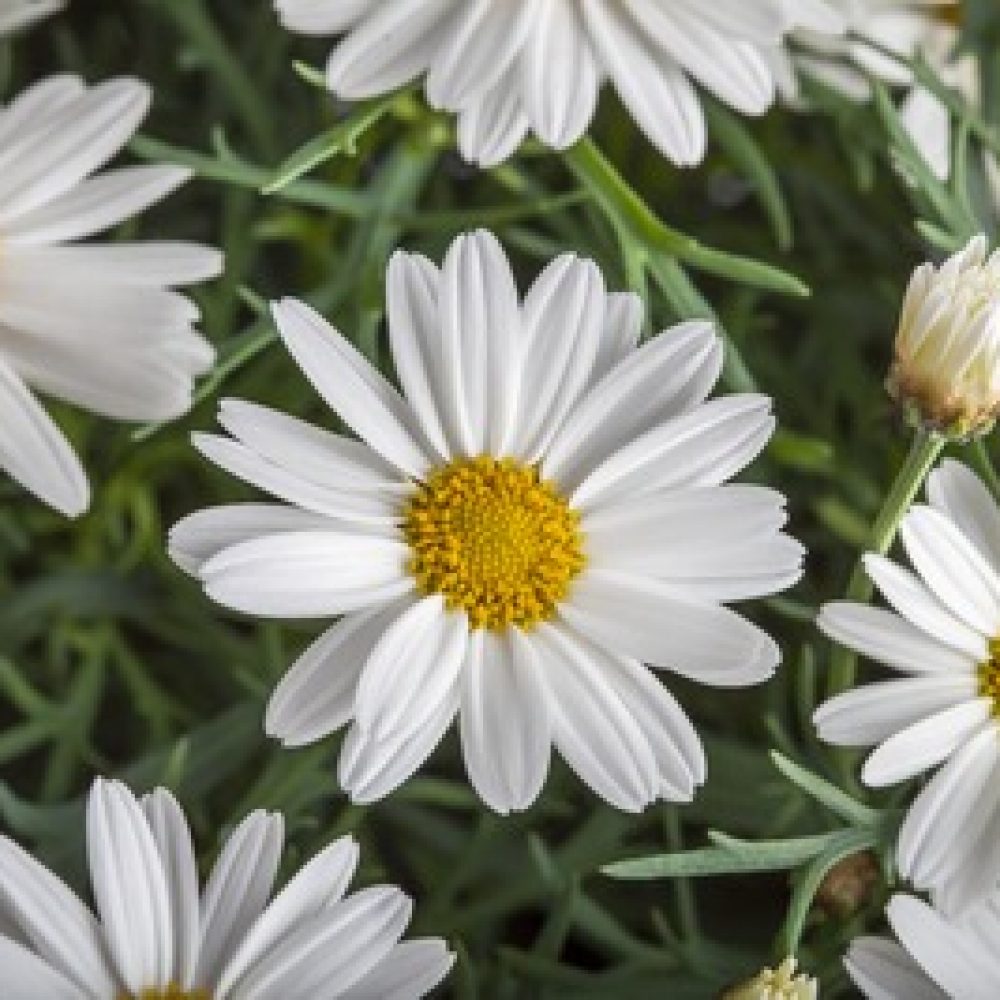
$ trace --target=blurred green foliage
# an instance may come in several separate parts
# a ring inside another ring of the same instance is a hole
[[[363,881],[398,881],[419,900],[414,931],[445,935],[460,953],[449,997],[665,997],[704,1000],[801,940],[801,962],[824,979],[824,997],[848,995],[839,957],[855,932],[881,926],[884,881],[848,915],[813,904],[824,862],[880,842],[884,812],[903,798],[838,799],[817,776],[842,782],[850,796],[861,796],[844,764],[817,744],[808,722],[830,653],[810,624],[818,604],[839,594],[908,441],[882,390],[898,306],[909,272],[926,254],[996,224],[979,154],[1000,142],[1000,14],[989,0],[967,3],[968,49],[981,55],[986,112],[958,130],[959,178],[950,186],[933,181],[899,131],[889,94],[864,107],[816,89],[813,115],[779,109],[752,123],[711,105],[712,150],[700,169],[678,172],[656,155],[606,93],[593,140],[653,214],[637,219],[627,204],[595,198],[588,165],[531,148],[492,174],[469,169],[453,153],[449,122],[428,112],[416,91],[348,113],[292,65],[321,66],[328,45],[283,33],[266,0],[74,0],[69,13],[0,48],[0,94],[59,69],[98,79],[129,72],[154,84],[155,108],[129,155],[189,163],[198,178],[122,235],[196,239],[225,248],[225,278],[195,293],[220,359],[189,419],[166,427],[122,428],[60,406],[54,409],[82,454],[96,488],[91,513],[69,524],[0,480],[0,825],[78,885],[84,885],[80,799],[94,773],[122,774],[137,788],[163,782],[179,791],[207,866],[229,825],[256,806],[282,810],[289,828],[288,869],[336,835],[353,830],[363,842]],[[375,362],[386,367],[382,277],[389,253],[401,244],[437,259],[457,231],[479,225],[495,229],[527,283],[550,256],[571,248],[599,260],[611,287],[633,287],[647,298],[651,332],[685,315],[716,313],[729,338],[728,387],[757,386],[774,397],[782,430],[752,473],[789,496],[793,531],[810,549],[807,579],[795,591],[752,609],[782,643],[786,661],[776,680],[757,690],[721,693],[667,678],[703,734],[710,756],[709,782],[690,808],[658,807],[631,818],[602,805],[556,760],[541,802],[526,815],[501,820],[484,812],[466,782],[453,734],[418,777],[377,807],[356,808],[337,789],[333,767],[338,741],[288,753],[262,736],[264,698],[318,626],[248,621],[213,606],[164,555],[164,531],[187,512],[247,493],[201,460],[188,444],[191,429],[212,427],[216,401],[225,394],[261,401],[322,424],[335,425],[280,347],[262,303],[287,293],[311,300]],[[627,857],[701,850],[665,865],[674,878],[621,883],[600,870]],[[775,270],[748,272],[662,241],[667,230]],[[788,781],[768,755],[772,747],[813,774]],[[773,293],[767,286],[796,290],[780,272],[809,286],[810,298]],[[967,459],[986,469],[987,448],[971,446]],[[762,855],[758,841],[792,842]]]

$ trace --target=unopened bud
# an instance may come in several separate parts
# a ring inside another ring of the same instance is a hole
[[[987,433],[1000,413],[1000,252],[987,257],[986,236],[980,235],[937,268],[926,262],[913,273],[904,301],[895,347],[895,358],[887,384],[890,393],[914,420],[950,437],[965,438]]]

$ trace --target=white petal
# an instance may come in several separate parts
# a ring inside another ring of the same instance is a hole
[[[297,659],[272,694],[265,717],[265,731],[288,747],[305,746],[328,735],[347,723],[354,714],[358,681],[375,645],[407,605],[395,601],[387,606],[346,616],[328,629]]]
[[[706,145],[706,127],[696,93],[680,69],[653,49],[645,40],[630,14],[617,4],[609,4],[604,0],[581,0],[581,8],[589,27],[591,41],[600,57],[622,100],[640,127],[665,156],[679,166],[694,166],[704,158]]]
[[[86,284],[94,280],[103,285],[143,289],[155,289],[159,286],[177,287],[217,277],[222,272],[224,257],[220,251],[198,244],[179,241],[160,241],[78,244],[64,246],[40,245],[21,245],[22,241],[15,241],[17,261],[27,269],[41,272],[50,283],[55,275],[63,285],[71,278]],[[198,315],[196,308],[182,299],[184,314],[193,319]]]
[[[601,77],[599,67],[577,7],[559,0],[542,0],[535,8],[534,23],[521,59],[522,90],[524,105],[534,131],[545,144],[557,149],[566,149],[584,134],[596,110]]]
[[[970,739],[937,773],[923,789],[911,805],[900,830],[897,845],[897,862],[901,874],[912,879],[919,887],[926,888],[940,861],[955,853],[956,838],[972,841],[992,810],[982,808],[980,802],[986,782],[994,775],[1000,754],[995,730],[988,726]]]
[[[3,970],[3,993],[5,1000],[71,1000],[90,1000],[92,994],[77,987],[57,971],[28,950],[16,943],[0,936],[0,966]]]
[[[995,635],[1000,629],[1000,580],[984,558],[947,517],[937,510],[916,504],[904,518],[900,528],[900,534],[908,555],[922,578],[943,603],[972,627],[987,635]]]
[[[420,477],[429,465],[429,458],[418,443],[412,411],[398,393],[343,336],[331,327],[311,308],[296,300],[286,299],[271,306],[274,317],[287,348],[312,384],[342,419],[380,455],[408,475]]]
[[[347,99],[357,100],[389,92],[409,82],[427,69],[439,50],[445,33],[444,27],[456,6],[453,0],[388,0],[372,8],[371,14],[337,45],[327,66],[327,84],[332,92]]]
[[[397,251],[390,260],[386,280],[388,329],[395,368],[407,400],[413,408],[425,437],[438,456],[445,460],[452,458],[452,448],[447,439],[442,415],[448,411],[443,407],[440,362],[442,336],[438,315],[438,293],[440,273],[434,264],[423,256]]]
[[[328,486],[333,489],[397,493],[402,489],[404,482],[392,466],[364,444],[330,432],[268,407],[235,399],[224,399],[219,405],[219,422],[234,437],[268,460],[300,474],[309,481]]]
[[[346,526],[348,531],[354,528],[366,533],[395,534],[393,527],[397,523],[400,497],[391,495],[390,491],[375,488],[357,489],[348,484],[338,488],[316,481],[325,477],[316,474],[308,463],[300,463],[302,473],[277,463],[244,444],[226,437],[196,432],[191,440],[198,451],[216,465],[244,481],[296,506],[331,519],[327,524],[332,528]]]
[[[458,143],[461,154],[469,162],[487,168],[497,166],[513,155],[523,140],[529,128],[529,120],[523,109],[518,80],[518,65],[514,63],[494,87],[485,91],[460,113],[458,129]]]
[[[555,745],[576,774],[596,792],[617,808],[630,812],[639,812],[656,799],[660,791],[660,778],[656,756],[643,731],[607,679],[609,655],[560,624],[543,624],[532,635],[542,669],[542,676],[548,691]]]
[[[527,461],[536,461],[544,452],[569,411],[589,382],[601,343],[606,300],[603,278],[594,262],[563,254],[548,265],[529,290],[523,305],[524,357],[517,433],[512,452]]]
[[[754,46],[743,40],[718,30],[706,21],[701,9],[691,10],[670,0],[627,0],[626,5],[646,33],[655,48],[660,50],[667,61],[675,61],[721,100],[744,114],[760,115],[772,104],[775,94],[774,79],[765,60]]]
[[[331,526],[330,518],[293,507],[276,504],[238,503],[203,509],[184,518],[171,529],[168,538],[168,553],[177,565],[192,575],[198,575],[203,564],[222,550],[259,536],[301,531],[320,531]]]
[[[975,546],[994,569],[1000,572],[1000,509],[983,483],[967,466],[947,458],[928,477],[926,488],[928,498],[932,506],[948,517]]]
[[[915,87],[907,96],[899,112],[901,122],[934,175],[941,181],[947,181],[951,171],[952,135],[950,112],[935,94],[923,87]]]
[[[492,0],[465,0],[457,9],[441,46],[429,68],[425,84],[427,99],[433,107],[458,110],[464,107],[486,88],[492,87],[518,56],[528,33],[537,30],[537,9],[535,0],[510,0],[498,5]]]
[[[377,739],[372,731],[353,725],[345,738],[338,767],[340,784],[356,803],[365,804],[377,801],[392,792],[410,777],[430,755],[440,741],[455,715],[459,701],[459,688],[457,683],[441,700],[429,718],[416,727],[408,726],[399,727],[386,738]]]
[[[123,784],[97,779],[88,799],[87,820],[87,842],[93,891],[105,931],[108,950],[122,980],[133,994],[151,987],[165,987],[171,979],[174,950],[171,903],[163,862],[149,826],[136,800]]]
[[[666,330],[635,351],[625,351],[622,360],[585,394],[554,437],[544,458],[545,475],[556,479],[567,488],[577,487],[594,467],[641,435],[703,402],[719,375],[723,353],[721,342],[711,325],[701,322],[690,322]]]
[[[1000,988],[1000,977],[994,956],[988,955],[957,927],[949,924],[927,904],[910,896],[896,895],[887,906],[887,914],[894,931],[907,950],[947,994],[960,1000],[975,1000],[994,995]]]
[[[0,153],[0,225],[62,195],[116,154],[131,136],[147,113],[151,99],[150,88],[140,81],[123,77],[104,82],[88,88],[74,100],[34,122],[21,133],[20,139],[6,144]]]
[[[656,758],[659,771],[659,797],[669,801],[690,802],[697,788],[706,780],[706,762],[704,750],[696,730],[668,690],[645,666],[633,659],[625,657],[610,657],[605,677],[642,730]]]
[[[391,887],[373,887],[336,902],[307,921],[301,923],[275,945],[270,954],[247,973],[231,1000],[312,1000],[319,997],[338,997],[375,967],[392,951],[408,924],[412,908],[410,900],[398,889]]]
[[[481,797],[491,809],[504,815],[526,809],[535,801],[545,782],[551,749],[551,724],[546,692],[539,675],[545,664],[539,663],[530,640],[518,629],[507,629],[503,634],[479,629],[470,636],[462,671],[462,697],[460,721],[463,754],[470,779]]]
[[[642,299],[634,293],[609,293],[606,298],[604,324],[599,351],[591,375],[591,386],[596,384],[617,365],[628,357],[637,349],[643,328],[644,306]]]
[[[496,238],[484,231],[461,235],[449,249],[442,270],[438,305],[442,339],[441,353],[443,404],[457,450],[468,457],[486,453],[503,455],[510,440],[517,399],[521,321],[516,287],[508,262]]]
[[[290,30],[306,34],[327,35],[337,34],[345,31],[352,27],[372,10],[372,0],[275,0],[275,9],[283,25]]]
[[[589,565],[599,568],[651,577],[674,585],[689,595],[724,601],[754,597],[784,589],[801,577],[803,550],[798,543],[779,532],[785,521],[784,498],[775,491],[753,486],[729,485],[655,495],[643,500],[617,503],[584,516],[581,523]]]
[[[170,901],[173,953],[169,962],[170,980],[188,986],[192,984],[197,963],[200,944],[200,926],[198,874],[191,835],[185,818],[177,802],[167,790],[159,788],[143,799],[141,804],[162,862]]]
[[[951,673],[970,676],[978,664],[973,658],[937,641],[923,631],[892,612],[846,601],[836,601],[824,605],[817,620],[817,625],[827,636],[859,653],[904,673],[921,674]]]
[[[879,743],[919,721],[951,707],[975,699],[977,692],[977,682],[972,674],[932,674],[925,676],[889,680],[860,686],[836,696],[825,702],[814,712],[813,719],[821,738],[827,742],[844,746],[866,746]]]
[[[947,1000],[947,996],[935,985],[902,947],[895,942],[873,937],[860,937],[852,942],[845,960],[845,965],[853,981],[865,994],[868,1000]]]
[[[304,865],[267,907],[242,940],[221,975],[213,994],[217,1000],[223,1000],[253,966],[268,962],[270,951],[297,928],[343,897],[357,866],[359,855],[358,844],[350,837],[342,837],[331,844]]]
[[[980,662],[987,658],[987,639],[949,611],[918,577],[880,555],[869,553],[863,558],[866,573],[893,608],[914,625],[937,640]]]
[[[446,944],[441,939],[418,939],[399,943],[375,968],[356,984],[340,995],[340,1000],[415,1000],[424,996],[443,981],[454,963],[455,956],[447,950]]]
[[[220,603],[245,613],[281,617],[325,617],[357,610],[392,600],[412,590],[414,581],[404,572],[409,550],[404,543],[383,538],[331,532],[301,531],[259,537],[224,549],[202,565],[200,575],[208,595]]]
[[[962,745],[990,719],[992,704],[990,699],[981,698],[961,703],[913,723],[885,740],[866,760],[862,773],[862,780],[870,786],[879,787],[897,783],[938,765]]]
[[[202,946],[194,983],[199,986],[210,986],[218,981],[224,968],[244,941],[248,932],[265,908],[276,876],[283,844],[284,826],[281,815],[255,811],[244,820],[228,839],[214,867],[201,899]]]
[[[357,689],[355,708],[356,723],[361,729],[372,730],[375,739],[384,739],[404,725],[408,727],[420,726],[432,715],[446,693],[453,689],[461,667],[469,632],[465,614],[448,610],[441,595],[435,594],[421,599],[406,609],[389,625],[374,647],[363,669]]]
[[[669,419],[617,450],[593,470],[573,493],[571,500],[577,509],[588,510],[625,496],[635,497],[659,490],[720,484],[751,462],[773,433],[775,422],[770,413],[771,402],[767,397],[742,393],[709,401],[682,415]]]
[[[5,243],[27,245],[69,242],[87,237],[116,225],[164,198],[189,178],[191,172],[186,168],[169,165],[148,165],[116,169],[82,182],[66,193],[43,206],[6,222],[3,227]]]
[[[90,491],[82,466],[61,432],[21,380],[0,356],[0,467],[16,481],[67,517],[76,517],[85,511],[89,505]]]
[[[780,659],[780,652],[771,638],[731,610],[709,602],[689,599],[681,589],[633,576],[588,569],[574,584],[567,601],[560,608],[560,616],[605,648],[674,671],[702,683],[725,687],[738,687],[762,682],[772,675]]]
[[[0,913],[12,922],[20,938],[48,965],[78,987],[87,998],[114,994],[115,976],[109,971],[101,929],[91,913],[67,886],[11,840],[0,838]],[[0,935],[0,946],[6,940]],[[0,963],[0,968],[7,968],[6,963]]]

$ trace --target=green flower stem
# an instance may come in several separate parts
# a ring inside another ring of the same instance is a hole
[[[769,265],[704,246],[689,236],[665,225],[652,211],[589,138],[585,138],[564,153],[565,162],[571,171],[591,194],[622,236],[630,242],[637,244],[648,254],[662,254],[701,270],[730,280],[781,294],[803,297],[809,296],[809,289],[800,279]]]
[[[885,554],[895,539],[900,522],[946,443],[946,438],[931,430],[919,429],[916,433],[906,460],[900,469],[872,527],[867,550]],[[828,695],[832,696],[853,687],[856,677],[856,655],[845,647],[838,645],[833,650],[828,686]],[[845,595],[845,600],[866,603],[871,599],[874,587],[864,571],[863,563],[860,557],[854,568]]]

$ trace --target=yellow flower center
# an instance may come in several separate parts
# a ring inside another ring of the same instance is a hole
[[[990,640],[989,647],[989,658],[979,665],[977,671],[979,696],[991,699],[993,716],[1000,717],[1000,637]]]
[[[466,611],[471,628],[499,630],[513,625],[526,630],[553,617],[557,605],[566,595],[572,581],[585,565],[579,516],[552,484],[540,480],[537,468],[509,460],[498,460],[485,456],[473,459],[461,459],[434,471],[406,503],[403,513],[403,533],[413,552],[408,568],[423,594],[443,594],[450,609]]]
[[[175,984],[170,984],[164,989],[148,989],[141,991],[136,997],[129,994],[122,994],[117,1000],[212,1000],[211,995],[206,989],[196,989],[185,991]]]

